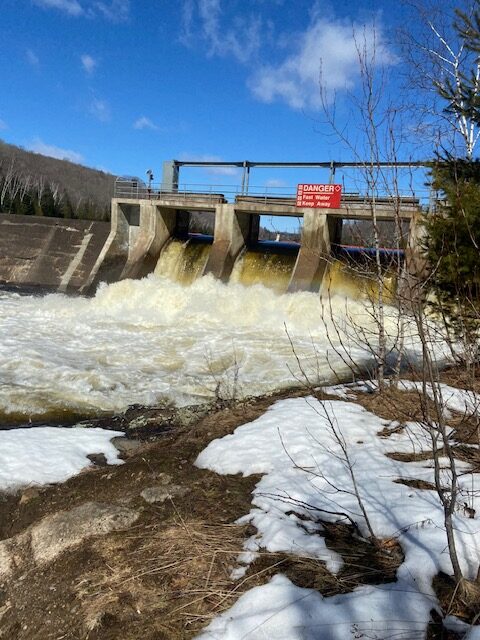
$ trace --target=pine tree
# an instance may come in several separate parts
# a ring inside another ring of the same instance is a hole
[[[471,302],[480,300],[480,162],[476,160],[462,159],[448,157],[434,167],[432,174],[434,188],[443,194],[444,200],[438,205],[436,213],[429,216],[426,221],[427,232],[426,247],[432,273],[432,280],[436,294],[440,302],[461,304],[463,308]]]

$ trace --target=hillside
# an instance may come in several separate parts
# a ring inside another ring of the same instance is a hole
[[[0,212],[77,218],[104,219],[108,218],[115,177],[113,175],[65,160],[61,160],[28,151],[0,140]]]

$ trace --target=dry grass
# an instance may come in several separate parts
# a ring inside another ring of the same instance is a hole
[[[431,490],[435,491],[435,485],[432,483],[424,480],[414,479],[399,478],[394,480],[394,482],[416,489],[421,490]]]
[[[249,530],[245,526],[206,523],[197,519],[185,518],[177,511],[175,519],[167,524],[158,523],[142,530],[141,535],[119,536],[100,541],[95,551],[104,559],[80,579],[76,586],[76,595],[81,604],[86,640],[109,639],[109,629],[123,628],[123,637],[127,639],[152,637],[173,640],[190,638],[207,625],[210,620],[230,607],[244,591],[264,583],[280,571],[300,586],[317,589],[325,596],[349,592],[360,584],[373,584],[395,579],[396,569],[404,557],[397,542],[380,550],[355,536],[354,530],[345,525],[325,525],[326,543],[344,556],[345,566],[338,575],[331,574],[320,559],[281,553],[260,553],[243,578],[234,582],[230,576]]]
[[[77,595],[81,601],[86,630],[89,638],[94,638],[96,631],[118,622],[119,617],[134,620],[140,630],[143,622],[148,617],[150,629],[154,615],[157,620],[158,631],[168,638],[183,638],[191,626],[202,626],[211,618],[230,606],[237,595],[238,588],[229,577],[237,555],[241,552],[245,528],[237,525],[211,524],[195,519],[185,519],[178,511],[176,517],[167,524],[158,523],[141,530],[141,534],[109,539],[101,542],[97,550],[105,561],[104,566],[99,566],[92,572],[82,577],[76,587]]]

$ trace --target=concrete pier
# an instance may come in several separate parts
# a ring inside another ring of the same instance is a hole
[[[80,288],[81,293],[86,293],[95,288],[97,284],[101,281],[111,282],[119,279],[127,261],[130,244],[134,233],[132,229],[135,225],[136,219],[136,207],[132,209],[129,203],[121,203],[112,199],[111,213],[110,232],[87,278]]]
[[[301,246],[292,275],[288,288],[288,292],[319,290],[331,260],[331,242],[336,241],[336,233],[340,227],[341,220],[328,216],[328,210],[318,209],[309,209],[304,211]]]
[[[428,273],[428,267],[427,260],[421,249],[426,232],[425,226],[420,223],[420,214],[416,213],[410,221],[407,245],[405,251],[405,266],[402,278],[398,286],[398,295],[409,304],[422,296],[421,285]]]
[[[162,249],[174,232],[176,220],[176,212],[170,209],[160,207],[152,202],[142,202],[140,206],[140,214],[139,227],[128,253],[127,261],[119,279],[130,278],[140,278],[149,273],[153,272],[157,263]]]
[[[218,204],[215,208],[215,220],[214,241],[204,272],[206,274],[211,273],[217,278],[227,282],[236,260],[243,249],[251,242],[258,240],[259,216],[252,215],[237,211],[234,204]]]

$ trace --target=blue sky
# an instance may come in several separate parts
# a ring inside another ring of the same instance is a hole
[[[403,17],[399,3],[391,0],[346,0],[332,4],[308,0],[55,0],[1,0],[0,66],[1,70],[0,138],[48,155],[63,157],[118,174],[143,174],[151,167],[159,179],[163,159],[308,161],[351,160],[351,152],[333,141],[322,114],[319,86],[320,66],[328,95],[336,91],[339,119],[354,135],[356,124],[349,112],[348,97],[358,81],[358,68],[352,30],[365,29],[366,41],[371,41],[375,24],[378,60],[386,66],[395,89],[400,64],[390,36]],[[254,183],[276,185],[329,178],[322,174],[262,170],[251,179]],[[184,173],[184,178],[197,182],[238,182],[238,174],[225,170]]]

